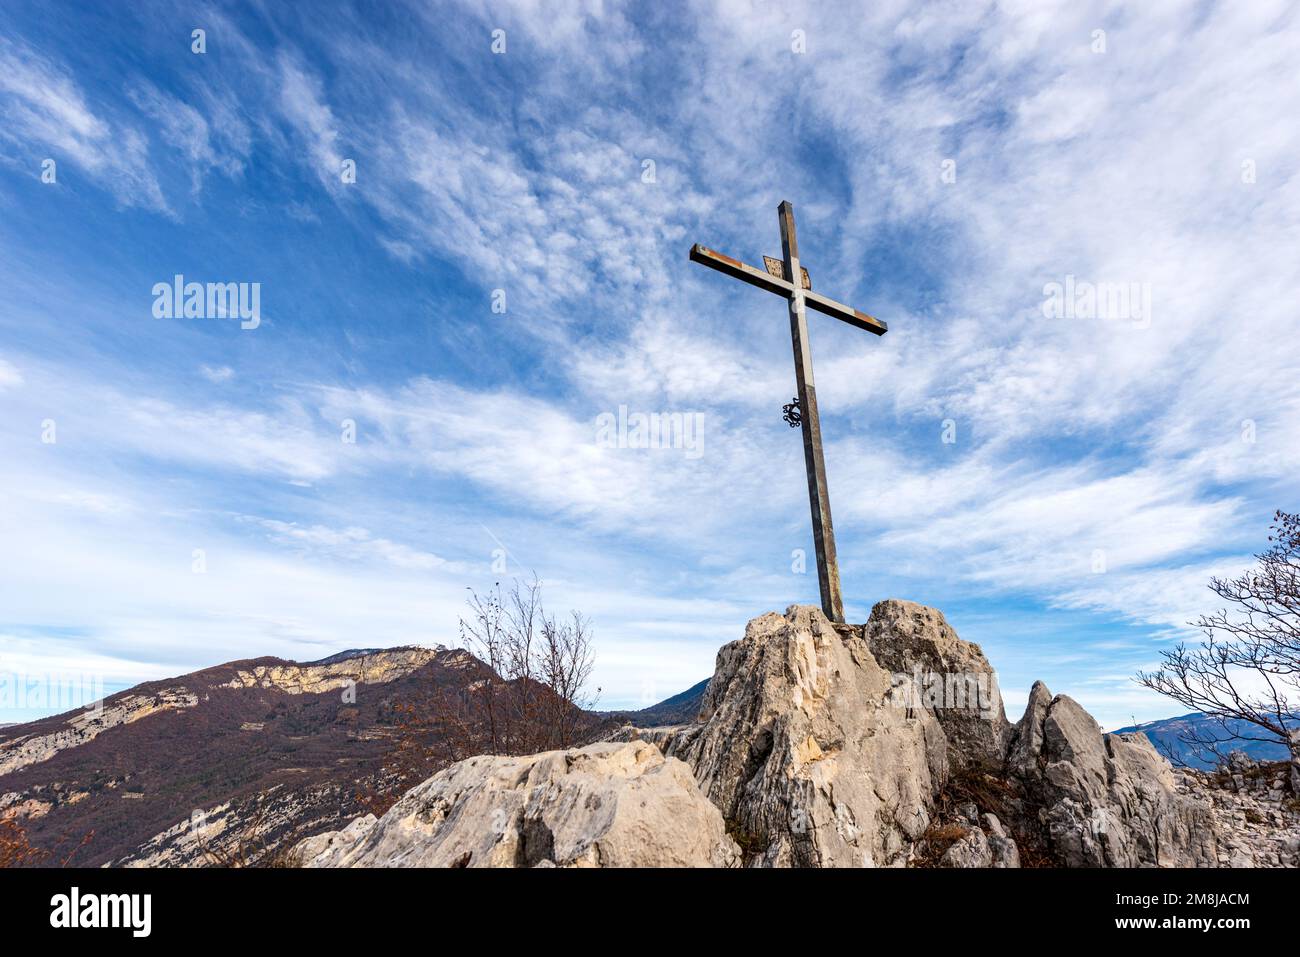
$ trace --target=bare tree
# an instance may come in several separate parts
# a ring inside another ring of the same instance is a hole
[[[1214,722],[1216,730],[1184,733],[1184,741],[1222,757],[1221,748],[1243,740],[1278,742],[1287,745],[1291,759],[1290,781],[1293,792],[1300,795],[1300,620],[1300,515],[1277,511],[1271,529],[1269,550],[1257,555],[1257,566],[1234,579],[1213,578],[1209,586],[1228,606],[1195,622],[1206,636],[1198,646],[1181,645],[1162,653],[1163,663],[1154,672],[1138,672],[1137,682],[1204,714]],[[1241,730],[1243,721],[1253,730]]]
[[[472,590],[469,600],[471,615],[459,623],[463,643],[491,669],[478,692],[485,708],[488,730],[486,745],[489,754],[525,754],[547,749],[568,747],[576,742],[588,708],[594,706],[596,695],[587,693],[594,661],[590,622],[575,611],[567,622],[547,615],[541,603],[541,583],[536,579],[515,583],[504,597],[499,584],[484,596]]]
[[[483,597],[471,590],[469,603],[472,614],[469,621],[461,618],[459,625],[462,644],[486,664],[493,675],[485,680],[481,692],[488,728],[488,753],[501,753],[502,742],[507,732],[508,715],[501,694],[501,679],[507,672],[507,615],[499,583]]]
[[[590,623],[575,611],[565,622],[548,615],[541,605],[541,584],[535,577],[503,591],[499,583],[483,595],[470,589],[468,615],[459,621],[462,647],[479,661],[456,669],[456,676],[444,681],[435,676],[412,699],[392,704],[394,742],[372,784],[358,789],[354,798],[372,813],[383,814],[407,787],[466,757],[482,754],[526,754],[574,746],[593,722],[587,710],[594,706],[599,690],[588,693],[594,659]]]
[[[551,729],[554,747],[565,748],[574,744],[585,710],[594,706],[595,698],[585,696],[594,662],[589,621],[575,611],[568,622],[558,622],[553,618],[543,617],[541,650],[537,664],[541,682],[551,693],[547,698],[546,724]]]

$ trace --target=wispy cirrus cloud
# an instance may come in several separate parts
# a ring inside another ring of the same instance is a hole
[[[242,173],[250,145],[246,129],[242,124],[211,125],[201,110],[143,80],[137,80],[128,86],[127,93],[132,103],[154,123],[162,140],[181,154],[188,165],[193,193],[199,192],[207,171],[216,169],[228,176],[236,176]]]
[[[273,81],[278,90],[278,107],[293,131],[322,184],[332,188],[339,183],[343,157],[339,151],[338,142],[340,134],[332,111],[325,101],[320,80],[294,55],[282,49],[277,58]]]
[[[76,81],[55,61],[24,45],[0,36],[0,113],[5,119],[0,136],[12,150],[21,151],[36,176],[39,171],[39,158],[32,156],[33,148],[54,152],[54,160],[68,159],[108,189],[120,203],[166,213],[170,211],[150,164],[147,138],[128,122],[109,119],[94,110]]]
[[[215,384],[219,384],[229,381],[235,377],[235,372],[230,366],[214,366],[206,364],[201,364],[199,368],[200,374],[209,381]]]

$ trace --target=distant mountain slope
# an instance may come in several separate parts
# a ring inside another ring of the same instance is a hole
[[[456,702],[470,702],[456,720],[473,720],[472,687],[491,672],[464,650],[404,648],[343,653],[308,665],[271,658],[232,662],[172,679],[146,683],[106,698],[101,711],[79,710],[6,729],[0,740],[0,816],[16,816],[33,845],[50,853],[46,863],[59,863],[72,853],[71,864],[228,862],[274,846],[281,840],[336,826],[364,811],[367,797],[389,800],[439,767],[438,740],[449,731],[424,725],[419,745],[402,752],[406,775],[394,771],[391,759],[399,740],[410,739],[408,706],[426,702],[441,689],[455,691]],[[208,825],[201,835],[192,820]]]
[[[601,715],[608,721],[630,722],[643,727],[689,723],[695,721],[710,679],[705,679],[683,692],[643,709],[638,710],[606,712]]]
[[[703,697],[711,679],[706,678],[687,690],[649,707],[637,713],[641,720],[652,720],[658,724],[672,724],[693,722],[697,717]]]
[[[1212,752],[1194,747],[1180,740],[1180,736],[1189,732],[1219,738],[1226,737],[1225,729],[1219,722],[1200,713],[1193,713],[1119,729],[1117,733],[1128,733],[1139,731],[1145,733],[1159,751],[1175,763],[1203,770],[1213,769],[1218,762]],[[1256,760],[1273,761],[1287,760],[1288,756],[1287,748],[1280,743],[1239,740],[1219,746],[1219,750],[1225,755],[1232,750],[1241,750]],[[1258,737],[1262,736],[1259,729],[1245,721],[1228,721],[1227,732]]]

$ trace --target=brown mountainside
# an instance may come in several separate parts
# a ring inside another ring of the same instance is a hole
[[[80,710],[0,730],[0,818],[13,817],[47,864],[253,864],[284,843],[339,825],[367,810],[384,810],[406,788],[461,756],[482,734],[485,718],[480,698],[488,667],[464,650],[399,648],[336,656],[306,665],[271,657],[231,662],[172,679],[145,683],[107,698],[98,712]]]

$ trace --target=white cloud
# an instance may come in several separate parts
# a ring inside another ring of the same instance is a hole
[[[207,172],[216,168],[229,176],[239,175],[250,146],[247,131],[232,123],[228,114],[224,114],[226,122],[214,129],[198,109],[144,81],[138,81],[127,87],[128,96],[138,109],[158,124],[159,133],[164,142],[180,152],[189,168],[193,193],[197,193]],[[209,94],[208,101],[219,110],[221,103]]]
[[[359,422],[358,446],[371,461],[411,465],[462,477],[512,503],[522,503],[552,518],[565,518],[634,538],[696,539],[712,528],[717,535],[735,518],[724,506],[742,489],[753,498],[767,485],[763,466],[771,461],[771,451],[747,431],[730,429],[722,416],[706,416],[701,423],[696,455],[688,448],[610,448],[599,443],[597,417],[604,412],[617,416],[617,407],[588,406],[582,412],[563,404],[507,391],[477,392],[446,382],[418,379],[395,391],[323,389],[322,410],[327,421],[353,417]],[[768,495],[774,503],[787,503],[790,495]],[[665,409],[633,407],[632,411],[661,412]]]
[[[203,364],[199,370],[202,376],[215,384],[220,384],[228,381],[233,378],[235,374],[233,369],[228,366],[214,366]]]
[[[24,379],[19,369],[11,363],[3,359],[0,359],[0,390],[13,389],[21,387],[24,383]]]
[[[369,530],[355,526],[342,529],[336,529],[317,524],[309,527],[274,519],[261,519],[250,517],[249,519],[268,531],[273,541],[300,549],[305,553],[354,561],[386,562],[401,568],[427,571],[436,569],[465,570],[464,565],[456,565],[430,552],[415,549],[407,545],[372,535]]]
[[[280,110],[285,118],[297,132],[301,143],[305,146],[311,166],[323,184],[332,188],[339,184],[343,157],[338,148],[339,132],[333,113],[325,101],[320,81],[290,54],[282,50],[277,59]]]
[[[93,111],[78,85],[62,67],[29,48],[0,37],[0,114],[5,122],[0,127],[0,136],[29,155],[33,142],[57,160],[70,160],[100,182],[124,205],[139,206],[166,213],[170,211],[149,163],[147,139],[136,128],[104,118]],[[32,160],[33,171],[37,170],[37,158]]]
[[[57,425],[57,444],[42,447],[59,462],[61,454],[82,455],[90,448],[136,453],[172,467],[200,467],[218,474],[227,471],[310,483],[349,468],[351,446],[343,444],[337,422],[323,422],[297,399],[287,397],[265,408],[254,408],[233,402],[203,406],[189,403],[187,399],[163,397],[161,384],[152,391],[123,392],[113,381],[96,381],[61,365],[31,361],[27,387],[15,397],[14,416],[7,424],[15,443],[25,447],[39,440],[40,430],[30,425],[51,417]]]

